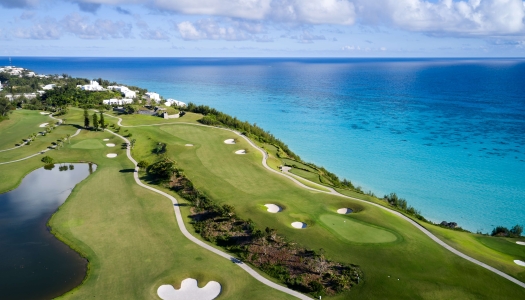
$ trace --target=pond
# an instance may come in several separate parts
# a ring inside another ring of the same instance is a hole
[[[70,194],[75,185],[90,175],[97,167],[93,164],[68,164],[64,165],[56,165],[51,169],[40,168],[27,175],[22,181],[19,187],[12,191],[0,195],[0,299],[49,299],[60,295],[72,289],[81,283],[86,273],[87,261],[51,234],[46,224],[51,216]]]

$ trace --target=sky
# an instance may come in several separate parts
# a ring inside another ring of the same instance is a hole
[[[525,56],[525,2],[520,0],[252,0],[0,0],[0,56],[67,56],[138,57],[160,56],[165,57],[521,57]]]

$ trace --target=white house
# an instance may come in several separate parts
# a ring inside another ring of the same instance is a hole
[[[87,85],[80,86],[81,89],[85,91],[104,91],[104,89],[102,86],[101,87],[97,81],[90,81],[90,83],[91,84]]]
[[[165,105],[168,106],[182,107],[186,107],[187,105],[187,104],[181,101],[180,101],[173,99],[169,98],[171,99],[167,99]]]
[[[131,99],[116,99],[112,98],[114,99],[103,100],[103,104],[106,105],[119,105],[132,104],[133,102],[133,100]]]
[[[37,75],[33,72],[28,72],[27,75],[29,77],[33,77]]]
[[[150,100],[154,100],[156,102],[160,102],[160,95],[157,93],[152,92],[149,92],[145,93],[145,95],[146,99]]]
[[[54,84],[47,84],[49,85],[45,85],[43,88],[43,90],[51,90],[57,86]]]
[[[116,90],[120,92],[121,92],[122,96],[126,98],[135,98],[136,96],[136,92],[129,89],[128,87],[124,86],[108,86],[108,89],[111,90]]]

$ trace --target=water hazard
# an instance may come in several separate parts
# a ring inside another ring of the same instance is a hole
[[[60,295],[79,285],[82,281],[86,272],[87,261],[81,257],[74,251],[54,237],[46,226],[47,221],[56,210],[67,199],[75,185],[90,175],[97,167],[92,164],[69,164],[56,166],[50,170],[42,168],[35,170],[25,177],[17,189],[0,195],[0,299],[49,299]]]

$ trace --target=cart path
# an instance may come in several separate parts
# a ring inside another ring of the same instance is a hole
[[[321,193],[332,194],[332,195],[357,201],[369,204],[388,211],[407,221],[414,226],[439,245],[456,255],[467,260],[492,272],[524,288],[525,288],[525,283],[501,271],[465,254],[445,243],[421,225],[412,219],[399,212],[372,202],[344,195],[331,188],[329,192],[324,191],[309,187],[299,181],[285,172],[280,172],[269,167],[267,163],[268,153],[253,142],[247,137],[243,135],[239,132],[228,128],[217,127],[200,124],[181,122],[174,122],[154,124],[144,125],[127,126],[121,124],[122,119],[108,114],[104,114],[110,117],[116,118],[119,120],[117,124],[122,127],[129,128],[137,127],[156,126],[175,125],[179,124],[183,125],[200,126],[224,130],[229,131],[244,139],[253,147],[263,154],[262,165],[268,170],[274,173],[287,178],[302,188]],[[177,206],[175,206],[178,213],[177,219],[179,220],[180,211],[179,211]],[[196,238],[190,235],[192,240]],[[204,244],[212,249],[217,250],[205,244]],[[312,182],[313,185],[319,185],[313,182]],[[132,159],[130,154],[127,155]],[[167,193],[166,196],[170,197]],[[183,229],[187,232],[185,228]]]

